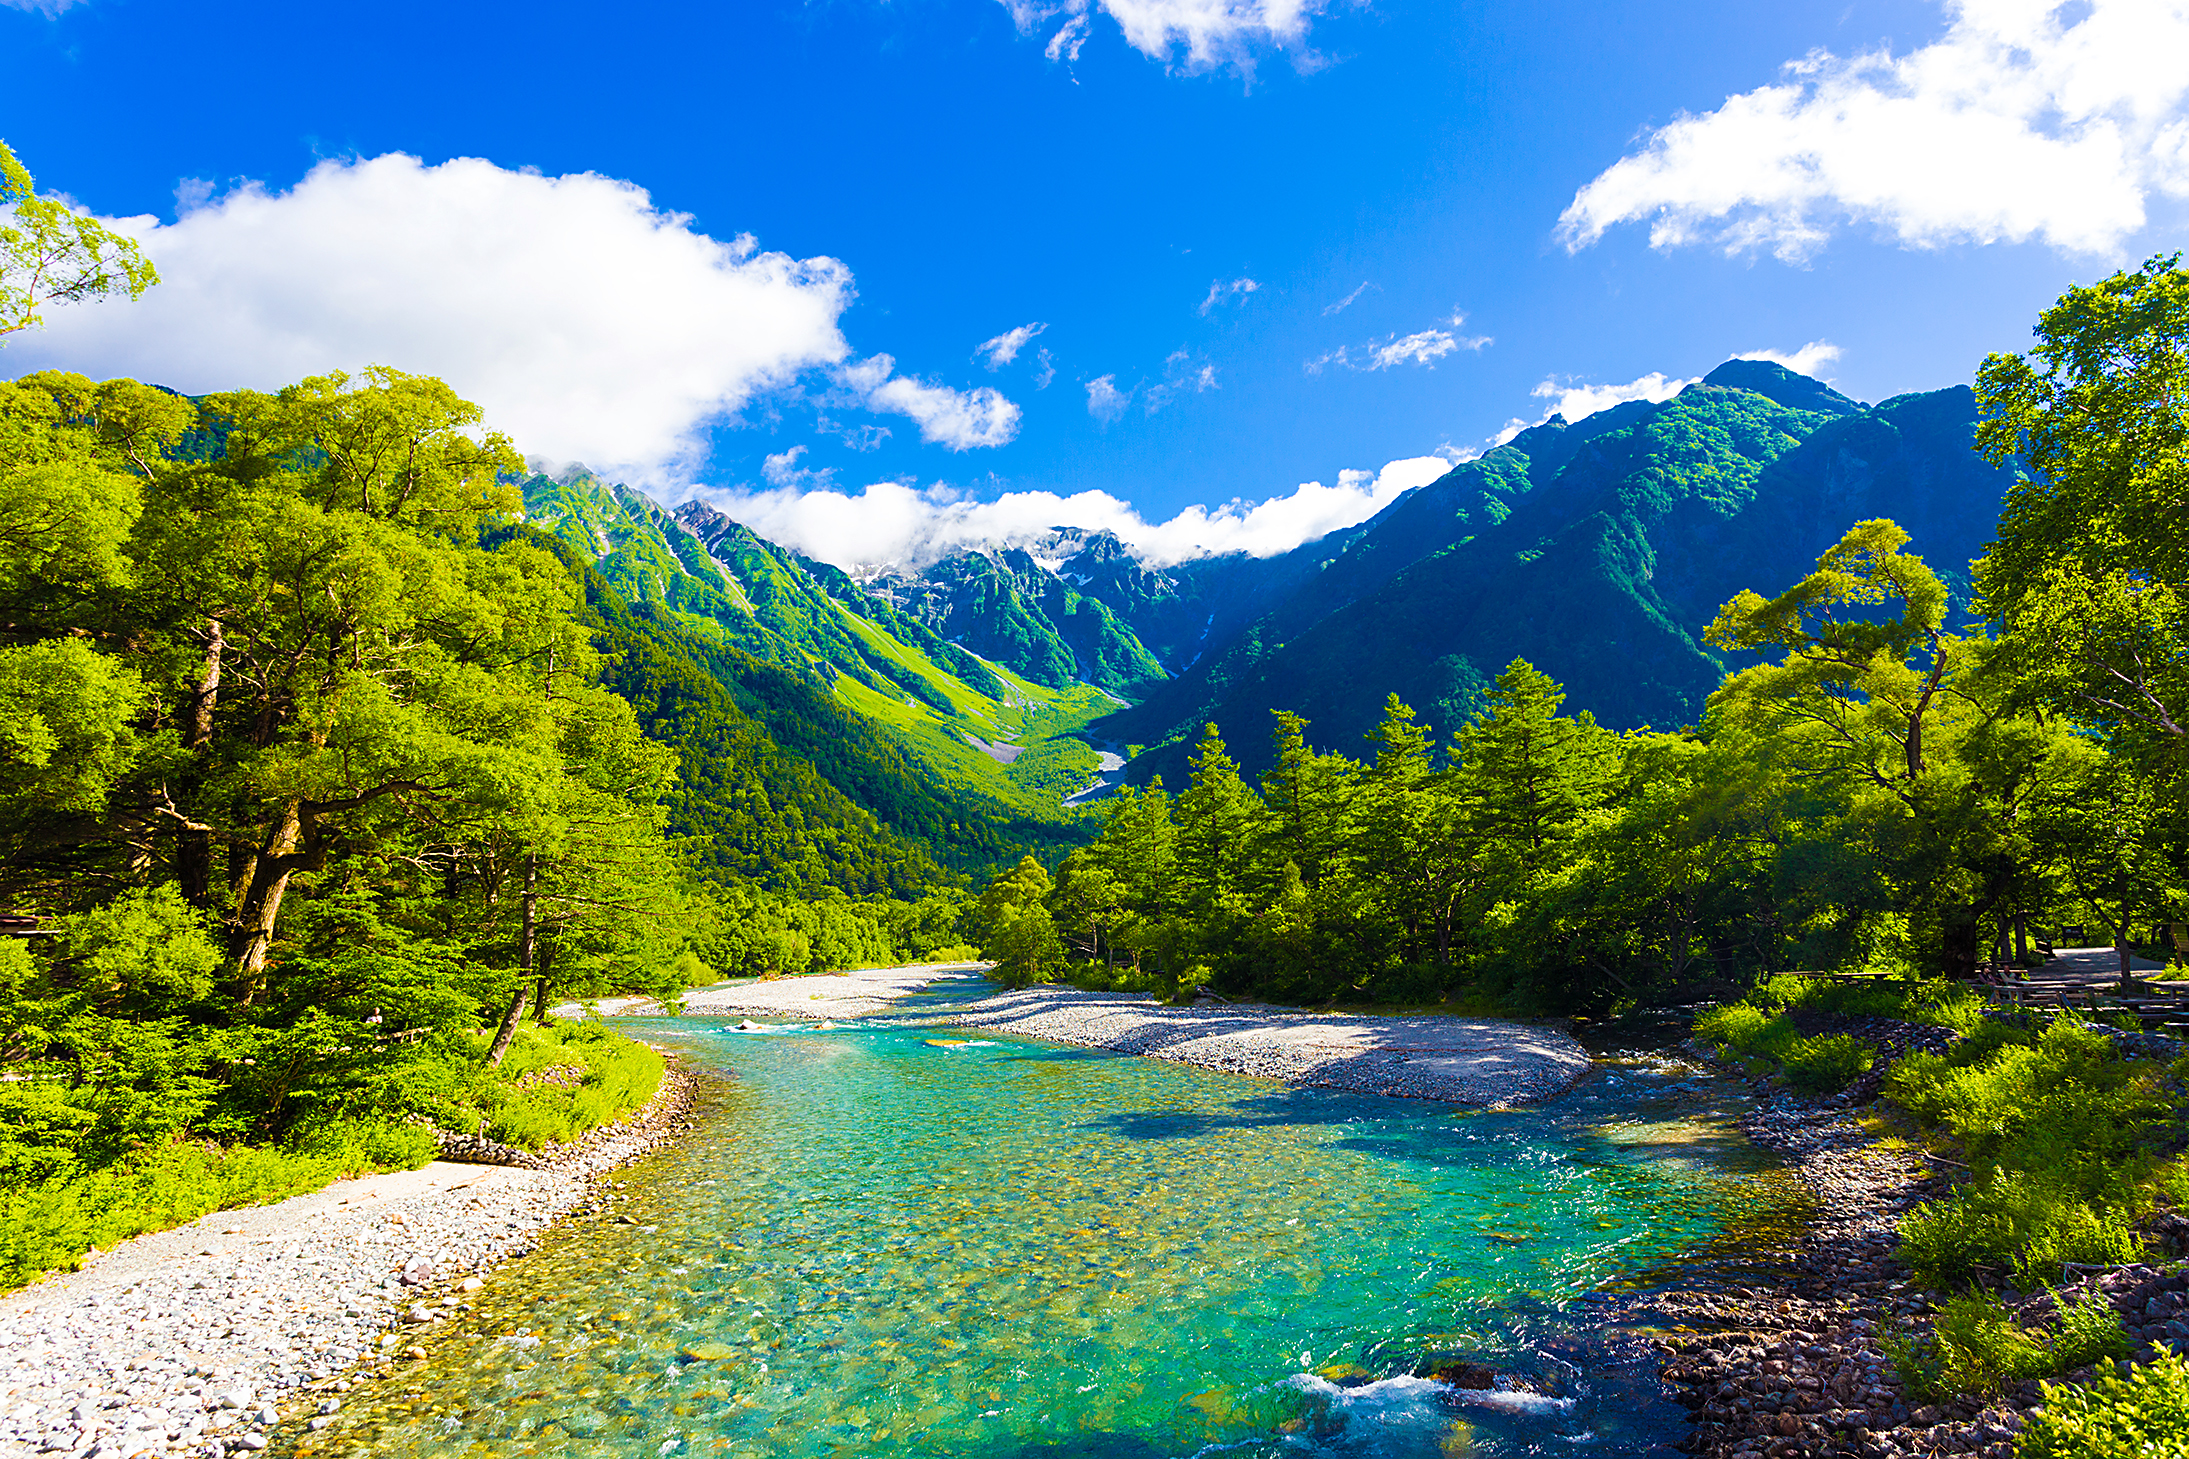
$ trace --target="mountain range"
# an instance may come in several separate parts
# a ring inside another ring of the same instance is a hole
[[[1204,722],[1216,722],[1248,768],[1264,763],[1271,709],[1301,711],[1318,746],[1354,750],[1395,692],[1442,732],[1457,730],[1506,663],[1523,656],[1567,686],[1567,704],[1617,728],[1692,724],[1730,664],[1701,637],[1720,605],[1744,587],[1772,594],[1797,580],[1857,519],[1893,517],[1962,595],[2012,477],[1973,454],[1974,394],[1961,386],[1865,405],[1768,361],[1732,361],[1665,402],[1632,401],[1572,423],[1555,416],[1400,498],[1368,521],[1267,559],[1235,554],[1153,566],[1112,533],[1064,527],[1027,539],[947,553],[921,567],[846,571],[769,542],[701,500],[670,508],[580,472],[526,482],[527,512],[627,600],[695,639],[804,682],[871,724],[939,787],[1009,816],[1050,820],[1102,778],[1182,784],[1185,752]]]

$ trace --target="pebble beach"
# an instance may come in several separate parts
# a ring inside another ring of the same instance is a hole
[[[531,1250],[557,1217],[593,1199],[606,1173],[677,1135],[692,1100],[692,1077],[673,1062],[659,1094],[639,1115],[548,1156],[539,1169],[436,1161],[418,1170],[337,1182],[318,1192],[267,1206],[216,1212],[183,1226],[135,1238],[69,1272],[0,1297],[0,1459],[37,1454],[132,1459],[136,1456],[245,1454],[265,1449],[278,1426],[317,1427],[338,1411],[353,1377],[406,1355],[405,1331],[429,1326],[460,1309],[499,1263]]]

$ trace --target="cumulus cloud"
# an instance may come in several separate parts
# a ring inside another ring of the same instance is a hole
[[[1016,437],[1022,415],[1020,407],[991,386],[961,392],[949,386],[894,374],[894,359],[885,353],[845,366],[836,377],[868,410],[905,415],[918,423],[923,440],[957,451],[1004,445]]]
[[[1230,281],[1213,281],[1208,293],[1198,307],[1197,313],[1205,316],[1220,304],[1241,300],[1259,290],[1260,284],[1251,278],[1241,277]]]
[[[1751,350],[1737,354],[1734,358],[1744,360],[1762,360],[1776,363],[1796,373],[1821,379],[1830,379],[1820,373],[1839,360],[1843,353],[1841,348],[1827,341],[1818,340],[1809,342],[1791,353],[1768,349]]]
[[[1381,371],[1406,363],[1433,368],[1436,361],[1459,351],[1478,352],[1495,342],[1488,336],[1462,336],[1453,332],[1464,323],[1465,315],[1456,311],[1449,321],[1451,329],[1432,328],[1401,336],[1395,333],[1363,344],[1343,345],[1305,364],[1306,371],[1313,375],[1332,365],[1357,371]]]
[[[1011,329],[978,345],[975,352],[992,372],[1013,361],[1024,347],[1047,328],[1046,323],[1033,322]],[[1042,355],[1046,361],[1046,350]]]
[[[1089,414],[1106,424],[1119,418],[1129,406],[1132,391],[1117,388],[1114,375],[1104,375],[1086,383]]]
[[[1230,64],[1249,69],[1256,50],[1265,47],[1292,51],[1309,60],[1305,47],[1310,18],[1321,8],[1321,0],[1002,0],[1022,32],[1030,34],[1061,20],[1044,48],[1050,60],[1076,61],[1089,34],[1093,13],[1105,14],[1119,26],[1126,41],[1149,58],[1171,65],[1182,52],[1184,69],[1203,70]]]
[[[550,178],[462,158],[431,167],[407,155],[322,163],[286,194],[251,185],[196,207],[168,225],[146,216],[107,221],[141,242],[164,278],[140,303],[108,302],[52,312],[47,330],[10,346],[10,364],[138,377],[194,392],[249,386],[270,389],[310,374],[377,363],[444,377],[529,453],[554,461],[580,461],[643,483],[673,477],[701,456],[703,428],[849,352],[837,322],[854,297],[851,272],[838,260],[761,251],[750,236],[723,242],[691,229],[688,216],[658,210],[641,187],[590,173]]]
[[[881,481],[853,494],[832,490],[703,493],[714,505],[764,536],[849,570],[888,563],[915,567],[960,548],[1030,540],[1060,525],[1112,530],[1145,560],[1160,565],[1223,552],[1268,557],[1364,520],[1406,492],[1446,474],[1451,465],[1439,456],[1394,460],[1377,472],[1345,469],[1334,487],[1307,481],[1288,494],[1259,502],[1235,501],[1213,508],[1197,504],[1162,522],[1149,522],[1129,503],[1095,490],[1066,497],[1046,492],[1017,492],[989,502],[969,501],[950,489]]]
[[[1938,41],[1897,57],[1884,48],[1845,58],[1821,51],[1786,65],[1782,82],[1733,96],[1714,112],[1681,116],[1581,189],[1560,219],[1559,234],[1570,251],[1586,247],[1619,223],[1647,221],[1657,248],[1707,243],[1734,255],[1764,248],[1791,262],[1809,256],[1844,222],[1866,223],[1908,247],[2038,240],[2068,253],[2107,254],[2146,223],[2145,202],[2153,191],[2189,198],[2189,0],[1949,0],[1947,32]]]

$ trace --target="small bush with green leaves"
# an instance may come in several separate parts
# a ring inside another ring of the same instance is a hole
[[[2111,1308],[2095,1293],[2063,1309],[2057,1329],[2050,1333],[2019,1326],[2009,1308],[1988,1293],[1973,1291],[1943,1303],[1927,1336],[1887,1335],[1884,1348],[1912,1393],[1933,1399],[1966,1394],[1992,1395],[2015,1382],[2071,1371],[2103,1359],[2124,1356],[2130,1348],[2127,1334]]]
[[[472,1102],[488,1115],[487,1135],[496,1140],[533,1149],[568,1142],[643,1107],[659,1089],[666,1065],[661,1053],[594,1020],[522,1028],[499,1069],[484,1072],[472,1087]]]
[[[1782,1059],[1789,1084],[1799,1093],[1825,1095],[1839,1092],[1872,1067],[1875,1056],[1872,1046],[1863,1040],[1844,1034],[1803,1039],[1788,1048]]]
[[[2023,1280],[2060,1280],[2067,1262],[2111,1266],[2138,1259],[2142,1244],[2122,1211],[2108,1205],[2094,1205],[2027,1172],[1993,1171],[1944,1199],[1918,1205],[1900,1221],[1901,1256],[1920,1279],[1934,1286],[1948,1286],[2011,1269]]]
[[[2156,1360],[2135,1366],[2124,1375],[2105,1376],[2088,1385],[2043,1385],[2043,1404],[2016,1440],[2015,1459],[2189,1459],[2189,1366],[2180,1355],[2164,1350]]]

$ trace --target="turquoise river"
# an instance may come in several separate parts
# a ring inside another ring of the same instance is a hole
[[[1543,1107],[1493,1112],[1279,1085],[1147,1059],[899,1023],[739,1034],[712,1020],[646,1020],[641,1033],[712,1071],[692,1136],[626,1171],[612,1211],[564,1223],[536,1253],[495,1272],[473,1309],[436,1332],[430,1356],[356,1392],[332,1426],[301,1441],[310,1456],[962,1456],[971,1459],[1588,1454],[1669,1456],[1684,1415],[1658,1394],[1639,1332],[1596,1314],[1700,1267],[1731,1262],[1803,1218],[1794,1185],[1734,1134],[1735,1088],[1669,1056],[1604,1053],[1579,1086]],[[1464,1389],[1412,1375],[1453,1359],[1496,1366],[1500,1387]]]

